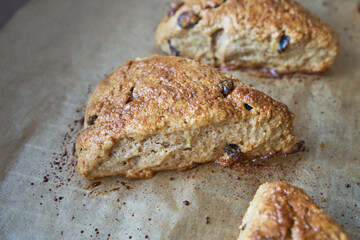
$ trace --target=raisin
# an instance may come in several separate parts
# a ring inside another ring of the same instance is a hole
[[[175,15],[176,11],[185,3],[181,1],[175,1],[170,4],[170,8],[168,12],[168,16],[170,17],[174,15]]]
[[[221,93],[222,93],[224,97],[226,97],[233,91],[235,87],[234,88],[234,84],[232,80],[226,80],[221,82],[217,85],[220,87]]]
[[[290,37],[285,35],[284,32],[283,34],[280,38],[279,43],[281,53],[282,52],[284,52],[286,48],[289,44],[290,40]]]
[[[97,119],[99,117],[96,115],[92,115],[94,116],[90,116],[87,123],[89,124],[87,125],[93,125]]]
[[[228,144],[226,145],[224,151],[225,149],[226,154],[234,159],[236,159],[240,158],[243,154],[241,151],[240,147],[238,145],[234,144]]]
[[[180,52],[174,47],[171,45],[171,41],[169,40],[168,42],[171,55],[178,56],[180,56]]]
[[[193,27],[197,24],[200,19],[200,18],[197,14],[192,11],[186,11],[182,13],[178,16],[177,23],[181,28],[185,29],[189,29]]]
[[[245,102],[244,107],[248,110],[252,110],[253,108],[253,107],[249,105],[246,103]]]

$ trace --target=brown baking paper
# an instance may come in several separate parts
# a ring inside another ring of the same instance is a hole
[[[355,239],[360,239],[360,177],[359,156],[360,130],[359,126],[360,112],[360,51],[359,47],[360,31],[360,15],[357,1],[305,0],[303,4],[337,31],[341,42],[340,54],[331,71],[323,75],[293,75],[276,78],[265,77],[255,71],[232,72],[236,77],[287,104],[296,115],[294,125],[299,139],[305,141],[307,150],[288,157],[284,157],[242,165],[230,169],[211,164],[205,164],[186,172],[174,171],[160,172],[150,180],[130,180],[123,177],[100,179],[93,181],[82,179],[75,171],[76,158],[73,148],[75,140],[81,129],[86,102],[95,86],[102,78],[127,60],[151,55],[156,52],[154,38],[156,27],[168,8],[170,2],[158,0],[108,1],[33,0],[20,10],[0,31],[0,91],[1,129],[0,150],[1,154],[0,195],[0,239],[236,239],[239,233],[239,225],[249,203],[259,185],[266,181],[285,180],[303,189]]]

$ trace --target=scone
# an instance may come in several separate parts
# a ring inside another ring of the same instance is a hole
[[[217,67],[232,69],[243,67],[258,68],[265,68],[280,74],[299,72],[304,73],[315,73],[327,71],[334,61],[339,49],[339,43],[335,33],[324,23],[314,15],[293,0],[185,0],[172,3],[170,9],[159,25],[156,32],[156,44],[163,52],[178,56],[182,56],[205,62]]]
[[[240,235],[238,240],[257,240],[259,239],[278,240],[351,240],[344,231],[342,227],[338,224],[328,215],[323,212],[316,204],[304,191],[285,182],[274,182],[272,183],[266,183],[260,186],[255,195],[243,219],[240,229]]]
[[[155,171],[192,168],[197,164],[215,161],[224,166],[231,164],[235,161],[279,154],[288,154],[297,150],[296,138],[293,133],[292,123],[294,116],[285,105],[274,100],[263,93],[245,85],[231,75],[201,63],[180,57],[155,55],[151,57],[126,62],[100,82],[90,98],[85,115],[85,128],[77,139],[76,148],[78,155],[78,171],[83,177],[92,178],[107,176],[124,175],[131,177],[147,178],[152,176]]]

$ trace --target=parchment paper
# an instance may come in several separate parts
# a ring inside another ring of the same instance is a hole
[[[324,75],[298,75],[286,76],[279,79],[264,77],[253,71],[233,72],[235,76],[287,104],[296,115],[295,126],[298,137],[306,142],[307,151],[288,157],[225,169],[213,164],[206,164],[185,172],[173,171],[163,172],[148,180],[129,180],[122,177],[101,179],[94,181],[83,180],[74,170],[76,159],[72,150],[75,139],[80,130],[87,99],[98,82],[107,74],[127,60],[151,55],[156,52],[154,38],[156,26],[168,9],[170,0],[108,0],[104,1],[92,0],[83,1],[63,0],[33,0],[20,10],[0,32],[0,123],[1,128],[0,155],[0,239],[236,239],[239,233],[239,225],[247,207],[259,185],[266,181],[285,180],[304,189],[329,214],[344,227],[354,239],[360,239],[360,180],[359,155],[360,131],[359,127],[360,109],[359,79],[360,75],[360,15],[357,1],[303,0],[302,4],[308,8],[335,29],[341,39],[341,53],[331,71]]]

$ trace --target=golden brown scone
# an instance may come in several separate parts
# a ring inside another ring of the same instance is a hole
[[[217,67],[235,69],[240,67],[261,68],[266,68],[281,74],[298,72],[305,73],[315,73],[327,71],[334,61],[338,52],[339,44],[336,35],[328,26],[307,10],[293,0],[185,0],[172,3],[170,9],[159,25],[156,32],[156,44],[163,52],[174,55],[187,57],[205,62]]]
[[[240,235],[238,240],[292,240],[350,240],[350,238],[345,232],[342,227],[338,224],[328,215],[323,212],[316,204],[304,191],[285,182],[275,182],[271,183],[265,183],[259,187],[243,219],[240,229]]]
[[[119,175],[130,177],[151,177],[155,171],[175,169],[185,169],[193,167],[198,163],[215,161],[224,166],[231,164],[237,160],[281,153],[286,154],[297,150],[296,138],[293,134],[293,115],[284,104],[277,102],[263,93],[245,85],[231,75],[209,66],[195,61],[178,57],[156,55],[151,57],[127,62],[101,81],[90,98],[85,115],[85,129],[77,139],[76,148],[78,155],[78,171],[82,176],[90,178]]]

